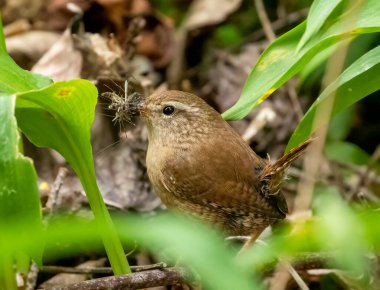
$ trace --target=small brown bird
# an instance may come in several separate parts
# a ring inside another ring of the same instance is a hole
[[[139,111],[147,125],[149,143],[147,157],[147,166],[149,178],[156,192],[167,207],[173,209],[191,214],[216,225],[228,235],[251,235],[255,239],[268,226],[275,222],[284,218],[288,210],[284,196],[280,193],[280,185],[284,177],[284,173],[290,162],[297,158],[307,146],[308,142],[301,145],[273,164],[259,157],[216,111],[200,98],[192,94],[179,91],[166,91],[151,95],[139,104]]]

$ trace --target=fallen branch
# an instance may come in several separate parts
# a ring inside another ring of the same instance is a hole
[[[178,284],[190,279],[189,273],[183,268],[165,268],[167,269],[154,270],[132,273],[125,275],[107,277],[89,280],[65,286],[54,286],[45,290],[106,290],[111,289],[118,290],[137,289],[161,286],[165,286]]]
[[[152,287],[173,285],[187,281],[191,278],[191,274],[183,268],[177,267],[165,268],[167,264],[161,263],[142,266],[133,266],[132,269],[134,272],[126,275],[112,276],[84,281],[70,285],[60,286],[53,286],[45,290],[105,290],[110,289],[121,290],[147,288]],[[334,258],[335,254],[316,254],[310,253],[293,258],[287,262],[297,271],[303,271],[313,269],[325,269],[327,262]],[[108,274],[112,272],[111,268],[104,267],[92,268],[76,268],[52,266],[45,266],[40,270],[43,272],[59,272],[63,273]],[[262,272],[270,275],[273,271],[274,263]]]

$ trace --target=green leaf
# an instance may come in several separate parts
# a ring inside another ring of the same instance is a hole
[[[369,154],[365,151],[355,144],[349,142],[337,141],[332,142],[328,142],[324,149],[326,155],[328,159],[337,161],[344,164],[367,165],[370,163],[371,158]],[[377,172],[380,172],[380,164],[374,164],[374,167]]]
[[[0,95],[18,93],[16,114],[18,119],[19,125],[29,139],[38,146],[52,148],[61,153],[77,173],[82,183],[97,221],[102,231],[104,244],[113,269],[116,274],[129,273],[129,266],[125,258],[123,249],[107,210],[105,206],[96,181],[90,141],[90,129],[94,116],[94,109],[97,98],[97,90],[90,82],[81,80],[64,83],[60,83],[44,88],[53,82],[46,77],[31,73],[22,69],[10,58],[5,49],[5,45],[1,45],[4,40],[2,32],[0,32]],[[46,88],[41,90],[36,89]]]
[[[376,0],[368,0],[361,6],[351,10],[342,17],[338,18],[331,26],[322,28],[318,33],[314,34],[300,51],[296,54],[296,47],[304,32],[306,27],[306,23],[302,23],[273,42],[264,52],[259,59],[248,78],[245,84],[240,98],[237,103],[223,114],[224,119],[233,120],[242,118],[248,114],[252,109],[264,100],[283,84],[302,69],[317,53],[336,43],[360,34],[369,33],[380,31],[380,18],[377,13],[380,9],[380,1]]]
[[[287,152],[294,147],[306,140],[313,132],[317,128],[313,128],[313,121],[315,113],[318,107],[329,98],[332,97],[334,92],[336,91],[334,105],[332,111],[332,116],[334,116],[366,96],[380,89],[380,46],[378,46],[361,57],[344,71],[339,78],[327,87],[313,104],[304,116],[293,133],[287,146],[286,150]],[[326,125],[326,122],[321,121],[318,127]]]
[[[52,83],[52,81],[48,78],[40,75],[34,74],[20,68],[11,58],[8,54],[4,53],[0,53],[0,96],[17,92],[27,91],[38,88],[42,88]]]
[[[45,87],[53,82],[47,77],[32,73],[28,71],[21,69],[13,60],[7,53],[6,49],[5,40],[2,28],[1,14],[0,17],[0,96],[5,95],[9,95],[18,92],[26,91],[38,88]]]
[[[332,12],[343,0],[332,0],[328,1],[322,0],[314,0],[310,8],[309,14],[306,21],[306,29],[297,47],[296,52],[298,52],[312,36],[318,32],[329,16]]]
[[[23,253],[34,259],[41,266],[43,243],[39,243],[38,246],[30,245],[26,242],[29,237],[28,231],[24,228],[30,229],[41,237],[42,225],[39,194],[37,183],[37,176],[33,164],[30,159],[26,158],[18,152],[18,142],[19,138],[17,130],[17,124],[14,116],[15,96],[2,96],[0,99],[0,191],[0,225],[1,231],[0,246],[2,250],[0,257],[0,288],[5,289],[16,289],[14,281],[14,273],[12,274],[13,264],[4,261],[12,261]],[[25,228],[25,221],[29,224]]]
[[[58,82],[43,89],[17,94],[16,116],[22,131],[36,146],[52,148],[59,152],[70,164],[78,176],[83,186],[96,219],[102,229],[104,244],[112,266],[116,274],[126,273],[130,271],[121,245],[97,185],[90,139],[90,130],[94,117],[95,106],[97,101],[97,89],[91,82],[81,79],[64,82]]]

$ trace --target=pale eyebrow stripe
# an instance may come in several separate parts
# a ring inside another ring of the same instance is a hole
[[[190,112],[195,112],[199,111],[199,108],[196,107],[194,103],[194,106],[189,105],[174,101],[169,101],[171,102],[167,102],[166,105],[170,105],[180,110],[182,110]]]

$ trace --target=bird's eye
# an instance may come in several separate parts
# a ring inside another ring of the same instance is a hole
[[[172,106],[165,106],[163,109],[163,113],[168,116],[173,114],[175,110],[176,109]]]

